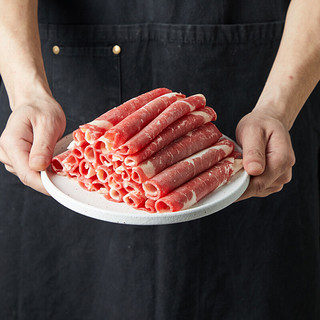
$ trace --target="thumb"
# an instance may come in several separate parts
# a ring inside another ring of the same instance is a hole
[[[35,126],[33,133],[33,143],[30,152],[29,160],[29,164],[30,168],[36,171],[41,171],[46,169],[50,165],[54,150],[55,145],[58,138],[57,134],[55,132],[54,128],[50,128],[41,126]]]
[[[248,174],[253,176],[257,176],[263,173],[265,169],[266,163],[266,150],[267,140],[265,134],[262,130],[257,130],[253,128],[244,133],[241,140],[242,144],[243,152],[243,162],[244,168]]]

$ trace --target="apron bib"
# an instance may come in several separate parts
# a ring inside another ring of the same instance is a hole
[[[94,220],[71,212],[53,200],[21,185],[16,178],[0,167],[0,218],[4,226],[0,235],[1,253],[4,258],[0,265],[1,274],[6,275],[0,282],[3,305],[0,314],[4,319],[112,319],[219,319],[223,320],[246,319],[318,319],[319,315],[319,133],[317,124],[320,119],[316,111],[320,98],[317,88],[308,101],[291,131],[297,162],[294,168],[293,179],[281,192],[263,199],[252,199],[237,203],[213,215],[191,222],[165,226],[136,226],[120,225]],[[275,5],[276,1],[262,9],[259,1],[244,1],[236,8],[211,1],[174,6],[174,2],[150,5],[148,0],[142,8],[129,8],[123,4],[107,4],[103,1],[96,1],[97,17],[86,6],[88,1],[66,4],[63,11],[59,6],[59,1],[47,1],[45,5],[40,2],[40,33],[45,64],[49,82],[55,97],[65,110],[67,118],[67,133],[111,108],[143,92],[162,86],[188,94],[203,93],[218,115],[217,125],[223,133],[234,139],[234,129],[241,117],[252,110],[262,90],[279,45],[287,2]],[[0,125],[4,127],[9,111],[4,86],[0,87]],[[120,45],[121,54],[114,54],[112,50],[115,45]],[[53,46],[59,46],[59,54],[53,54]]]

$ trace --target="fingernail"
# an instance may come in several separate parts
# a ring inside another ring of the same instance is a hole
[[[250,174],[258,174],[262,173],[263,169],[262,165],[258,162],[251,162],[247,165],[247,169]]]
[[[42,167],[46,165],[47,161],[45,157],[41,156],[36,156],[31,158],[31,165],[35,167]]]

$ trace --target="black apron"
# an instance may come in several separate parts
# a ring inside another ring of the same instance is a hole
[[[316,320],[320,318],[319,201],[319,113],[320,91],[317,87],[298,118],[291,132],[297,161],[293,171],[293,180],[281,192],[262,199],[252,199],[236,203],[213,215],[192,222],[163,226],[136,226],[120,225],[91,219],[68,210],[54,200],[25,187],[13,176],[0,167],[0,319],[55,319],[59,320],[142,319],[162,320],[215,319],[228,320],[301,319]],[[227,135],[234,138],[234,131],[239,119],[253,108],[261,92],[276,53],[283,29],[283,22],[289,1],[262,1],[258,0],[228,1],[136,1],[134,5],[127,1],[40,1],[39,6],[40,33],[46,70],[53,93],[66,112],[68,132],[124,101],[141,93],[162,86],[188,94],[203,93],[218,115],[217,126]],[[8,102],[4,87],[0,87],[0,127],[4,128],[9,112]],[[114,54],[111,50],[115,44],[121,46],[121,54]],[[53,54],[52,46],[59,46],[59,54]]]

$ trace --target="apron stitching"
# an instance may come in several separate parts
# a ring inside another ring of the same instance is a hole
[[[54,40],[64,38],[73,38],[73,41],[80,41],[84,39],[92,39],[93,35],[96,41],[111,42],[117,39],[128,42],[134,42],[148,40],[154,40],[170,42],[191,43],[199,44],[200,43],[212,43],[217,44],[234,43],[236,44],[257,41],[280,40],[283,28],[283,21],[281,21],[256,24],[224,25],[187,25],[165,24],[153,24],[151,23],[115,26],[101,25],[91,25],[83,26],[75,25],[58,27],[57,25],[47,25],[47,28],[42,27],[41,38],[48,38]]]
[[[174,43],[191,44],[189,45],[195,44],[202,45],[200,44],[206,45],[210,44],[214,45],[218,45],[235,44],[235,45],[242,44],[244,45],[249,43],[252,44],[256,43],[256,45],[260,45],[262,43],[273,42],[277,42],[282,38],[266,39],[264,40],[266,41],[261,41],[265,39],[239,42],[227,42],[201,41],[188,41],[172,40],[157,38],[148,38],[150,39],[128,40],[122,41],[125,43],[135,43],[140,41],[141,42],[149,42],[151,41],[169,43]]]

